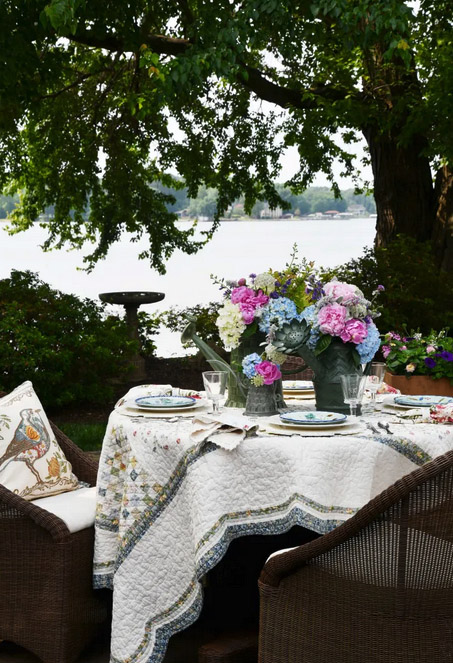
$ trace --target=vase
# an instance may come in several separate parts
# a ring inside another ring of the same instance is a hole
[[[246,406],[246,400],[249,387],[249,380],[245,378],[242,372],[242,360],[249,354],[262,351],[260,345],[265,339],[264,334],[256,334],[244,339],[243,339],[238,347],[231,350],[230,361],[230,366],[233,372],[229,372],[228,383],[228,397],[225,403],[225,407],[235,407],[242,408]]]
[[[402,394],[415,395],[430,395],[449,396],[453,397],[453,386],[448,378],[433,379],[429,376],[413,375],[409,376],[401,375],[395,375],[387,371],[383,380],[389,385],[400,390]]]
[[[319,355],[315,355],[306,345],[299,347],[297,352],[314,371],[313,383],[315,392],[316,404],[316,409],[320,411],[330,411],[348,415],[350,411],[349,405],[344,402],[340,376],[348,374],[363,374],[361,365],[356,363],[353,356],[354,346],[344,343],[340,340],[333,339],[327,349]],[[360,404],[356,410],[360,414]]]
[[[244,413],[247,416],[270,416],[278,414],[278,405],[276,395],[276,383],[274,382],[273,384],[260,386],[250,385],[247,393],[246,406]]]

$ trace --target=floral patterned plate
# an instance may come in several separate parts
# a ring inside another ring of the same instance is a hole
[[[161,396],[145,396],[135,399],[136,407],[147,409],[177,409],[189,407],[193,407],[196,402],[195,398],[189,397],[159,395]]]
[[[280,415],[280,421],[293,425],[316,426],[321,426],[336,425],[347,420],[347,415],[333,412],[321,411],[294,411],[286,413]]]
[[[283,391],[313,391],[314,389],[312,381],[292,380],[284,380],[282,383]]]
[[[453,398],[433,395],[399,395],[394,397],[394,402],[399,405],[409,407],[430,407],[436,405],[444,405],[453,403]]]

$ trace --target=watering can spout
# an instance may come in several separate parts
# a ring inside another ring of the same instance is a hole
[[[181,334],[181,342],[185,344],[191,340],[202,353],[214,371],[226,371],[229,375],[229,380],[235,379],[234,380],[238,388],[245,398],[245,391],[240,379],[236,373],[227,362],[223,359],[204,341],[196,334],[196,322],[197,318],[189,315],[184,315],[189,322]]]

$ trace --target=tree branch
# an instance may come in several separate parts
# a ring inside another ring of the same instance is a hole
[[[305,110],[318,108],[317,98],[332,101],[345,99],[348,92],[327,85],[300,91],[276,84],[265,77],[262,72],[258,69],[242,63],[242,67],[248,75],[239,75],[238,79],[239,83],[254,93],[260,98],[284,108],[293,107]],[[150,34],[145,37],[145,44],[154,52],[163,55],[171,55],[176,56],[186,53],[194,43],[187,39],[170,37],[156,34]],[[101,39],[87,32],[71,36],[70,39],[89,46],[116,51],[136,51],[135,46],[126,47],[116,36],[107,35]],[[358,91],[355,97],[357,101],[362,101],[362,97]]]

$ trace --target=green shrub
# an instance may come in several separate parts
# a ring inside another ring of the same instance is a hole
[[[364,255],[332,270],[322,270],[323,280],[336,276],[339,280],[356,284],[369,299],[379,283],[385,287],[385,291],[379,295],[378,302],[382,307],[382,315],[375,321],[381,333],[392,330],[403,332],[410,329],[418,329],[422,334],[427,334],[433,329],[438,330],[448,327],[453,330],[453,275],[439,271],[434,259],[430,243],[417,243],[414,239],[401,235],[386,248],[366,249]]]
[[[128,370],[128,359],[137,346],[136,342],[129,340],[125,321],[113,316],[105,317],[103,305],[55,290],[39,279],[37,274],[13,270],[9,278],[0,280],[0,388],[9,391],[25,380],[31,380],[44,406],[59,406],[71,403],[100,403],[111,397],[113,391],[108,381],[126,374]]]

